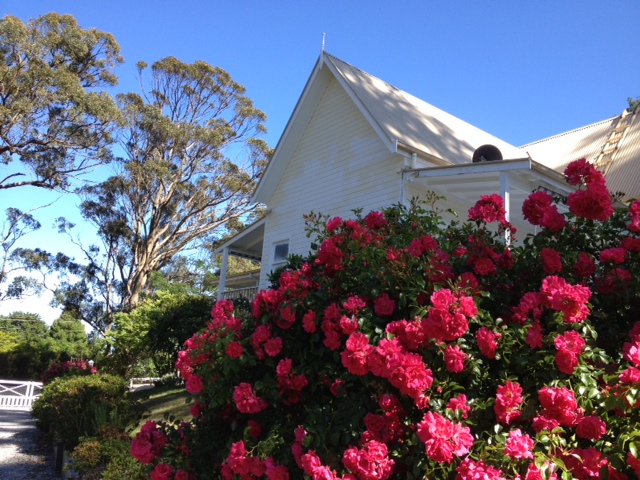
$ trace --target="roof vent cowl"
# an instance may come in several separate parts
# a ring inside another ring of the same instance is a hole
[[[504,160],[501,151],[495,146],[490,144],[486,144],[479,147],[474,151],[472,159],[472,163],[477,163],[491,161]]]

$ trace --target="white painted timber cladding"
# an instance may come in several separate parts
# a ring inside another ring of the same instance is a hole
[[[352,210],[359,208],[366,212],[397,203],[400,197],[400,171],[403,161],[401,155],[391,154],[336,80],[332,78],[268,206],[271,211],[266,220],[260,288],[268,287],[267,275],[271,268],[274,243],[289,240],[289,254],[307,255],[310,250],[310,240],[306,236],[303,216],[313,211],[333,216],[352,217]]]

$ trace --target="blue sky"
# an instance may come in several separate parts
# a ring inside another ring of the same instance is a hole
[[[121,82],[115,91],[137,91],[136,61],[150,62],[171,55],[188,62],[202,60],[225,69],[247,89],[247,95],[268,115],[268,143],[275,147],[319,54],[324,33],[328,52],[514,145],[518,146],[615,116],[627,106],[626,98],[640,96],[640,54],[637,31],[640,7],[639,0],[582,1],[435,1],[401,0],[384,2],[372,0],[195,1],[139,0],[0,0],[0,16],[10,14],[26,20],[51,11],[73,14],[84,28],[93,27],[115,34],[127,62],[117,70]],[[62,249],[67,246],[48,228],[52,218],[73,212],[74,199],[62,198],[49,213],[36,213],[43,225],[42,233],[25,243]],[[0,192],[0,205],[3,209],[18,202],[24,208],[41,204],[55,197],[24,188],[22,192]],[[39,303],[31,300],[16,307],[25,310]],[[15,305],[0,305],[0,314],[15,309]]]

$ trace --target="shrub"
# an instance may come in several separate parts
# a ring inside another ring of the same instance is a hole
[[[109,361],[110,368],[129,377],[161,376],[173,371],[178,352],[185,340],[205,325],[211,308],[211,299],[205,296],[159,291],[154,296],[147,299],[131,312],[119,312],[115,317],[117,328],[110,332],[107,338],[116,351]]]
[[[116,479],[143,480],[148,477],[143,466],[134,460],[129,453],[130,439],[126,434],[117,434],[101,432],[98,437],[82,437],[71,455],[74,471],[78,473],[82,480]]]
[[[484,195],[469,212],[469,221],[444,224],[432,202],[428,210],[417,204],[396,207],[347,220],[308,216],[315,252],[300,268],[283,271],[274,281],[274,289],[260,292],[253,304],[253,317],[240,321],[231,302],[216,302],[209,325],[186,342],[177,365],[194,400],[191,423],[148,422],[130,445],[132,454],[158,478],[294,478],[366,480],[441,478],[463,480],[479,479],[636,478],[640,471],[638,426],[640,413],[640,201],[615,209],[601,175],[583,160],[568,167],[566,179],[580,188],[565,201],[537,191],[523,204],[524,217],[542,229],[538,235],[525,238],[520,246],[504,244],[504,232],[515,233],[506,218],[500,196]],[[557,203],[566,203],[569,212],[562,214]]]
[[[61,377],[54,380],[44,388],[42,394],[33,405],[32,413],[39,428],[57,435],[67,448],[73,448],[81,436],[94,436],[101,426],[108,424],[115,426],[120,426],[123,431],[125,427],[137,413],[136,409],[133,403],[127,399],[126,394],[128,385],[125,379],[116,376],[103,374],[84,376]]]

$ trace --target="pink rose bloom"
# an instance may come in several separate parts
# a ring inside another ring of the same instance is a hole
[[[486,327],[481,327],[476,333],[476,340],[481,353],[490,359],[496,359],[497,340],[501,338],[501,334],[494,332],[490,330]]]
[[[525,220],[527,220],[533,225],[540,225],[544,215],[551,207],[553,200],[550,195],[541,191],[530,194],[529,196],[523,203],[522,210]]]
[[[533,418],[532,425],[533,429],[538,433],[544,430],[551,431],[560,426],[560,424],[558,420],[545,417],[544,415],[539,415]]]
[[[450,345],[445,348],[444,353],[444,357],[446,368],[449,372],[455,373],[459,373],[463,371],[465,366],[465,361],[468,356],[465,352],[464,353],[458,345],[450,346]]]
[[[256,395],[253,391],[251,384],[245,383],[241,383],[234,388],[233,399],[239,412],[248,414],[257,413],[267,408],[268,406],[267,402]]]
[[[447,405],[447,409],[454,411],[454,412],[458,410],[462,412],[462,418],[467,420],[468,416],[468,412],[472,409],[467,403],[467,397],[463,394],[459,394],[458,396],[450,399]]]
[[[538,391],[539,399],[544,411],[544,416],[551,419],[557,420],[562,426],[570,427],[576,424],[580,410],[576,401],[574,392],[564,387],[544,387]]]
[[[502,471],[484,463],[483,461],[476,461],[467,456],[459,465],[456,470],[457,473],[456,480],[507,480]]]
[[[490,195],[483,195],[469,211],[468,215],[470,220],[489,223],[496,221],[503,223],[505,219],[506,212],[504,208],[504,201],[502,197],[496,194]]]
[[[579,217],[591,220],[606,221],[614,213],[611,197],[609,191],[604,183],[592,183],[587,185],[586,190],[580,190],[570,193],[567,199],[567,205],[572,213]]]
[[[625,342],[623,346],[623,358],[631,363],[636,367],[640,367],[640,338],[632,342]]]
[[[346,316],[342,316],[339,322],[340,329],[341,329],[343,334],[349,335],[357,331],[359,327],[357,319],[354,315],[350,318]]]
[[[374,302],[374,311],[376,315],[381,316],[391,316],[394,311],[396,306],[394,301],[393,301],[386,292],[381,295]]]
[[[576,479],[600,478],[600,472],[602,468],[608,465],[608,459],[600,452],[591,446],[589,449],[582,449],[578,448],[574,449],[562,457],[566,465]]]
[[[173,468],[169,465],[161,463],[157,464],[150,474],[150,480],[173,480]]]
[[[579,420],[576,428],[576,432],[579,437],[589,440],[599,440],[607,433],[607,425],[599,416],[585,416]]]
[[[234,359],[239,358],[243,355],[243,349],[242,345],[238,342],[233,341],[235,342],[230,342],[227,348],[226,353],[229,357]]]
[[[343,307],[351,314],[357,314],[359,310],[366,308],[366,303],[359,297],[356,295],[350,297],[343,303]]]
[[[564,334],[557,336],[554,342],[558,352],[556,355],[556,364],[561,372],[571,375],[578,364],[579,360],[579,356],[585,348],[586,344],[585,340],[581,337],[579,333],[575,331],[569,331]]]
[[[539,321],[536,320],[531,326],[527,333],[526,343],[532,348],[542,348],[543,344],[543,338],[542,327]]]
[[[545,273],[550,274],[558,273],[562,271],[562,260],[559,252],[553,249],[543,248],[541,252],[541,256],[543,267]]]
[[[438,463],[451,463],[453,459],[454,454],[459,457],[467,454],[473,443],[473,437],[470,432],[470,429],[459,424],[454,424],[435,412],[429,412],[424,415],[423,419],[418,425],[417,432],[418,436],[425,446],[427,456]]]
[[[413,321],[402,320],[390,322],[385,329],[387,333],[396,336],[401,345],[409,351],[416,351],[425,341],[425,332],[422,323],[422,319],[419,317],[415,317]]]
[[[189,475],[187,471],[182,469],[180,469],[176,471],[175,475],[174,480],[189,480]]]
[[[496,272],[497,268],[494,262],[489,258],[485,257],[481,257],[476,259],[474,263],[474,271],[479,275],[484,276],[492,274]]]
[[[264,344],[264,350],[269,357],[275,357],[282,351],[283,345],[282,339],[279,337],[275,337],[267,340]]]
[[[586,319],[589,313],[589,309],[587,305],[592,293],[588,287],[584,287],[580,285],[570,285],[564,278],[555,276],[548,276],[543,280],[540,292],[540,300],[543,305],[554,310],[563,312],[565,323],[579,323]]]
[[[190,376],[185,385],[186,390],[191,394],[194,395],[198,394],[202,391],[204,387],[201,375],[195,374]]]
[[[518,428],[509,432],[509,437],[506,442],[504,452],[508,456],[512,458],[519,459],[533,458],[532,450],[534,445],[534,441],[528,434],[523,434]]]
[[[595,272],[595,263],[591,256],[585,252],[581,252],[578,257],[578,259],[574,267],[574,273],[579,277],[583,278],[592,276]]]
[[[541,220],[540,225],[544,228],[552,232],[560,232],[566,227],[567,223],[565,216],[558,211],[557,206],[554,205],[546,211],[543,216]]]
[[[567,166],[564,172],[564,175],[567,181],[571,185],[587,184],[598,183],[604,183],[605,181],[604,175],[599,171],[585,158],[583,158],[572,162]]]
[[[387,224],[387,221],[383,213],[377,211],[373,211],[367,214],[363,220],[364,224],[370,229],[375,230],[381,228]]]
[[[579,357],[574,353],[570,351],[566,350],[561,350],[556,353],[555,357],[555,361],[559,371],[568,375],[572,375],[575,369],[579,363]]]
[[[369,344],[369,340],[367,336],[359,332],[353,332],[346,341],[346,349],[341,354],[342,363],[349,372],[354,375],[362,376],[368,373],[369,369],[367,365],[367,358],[371,355],[375,348]]]
[[[542,471],[532,462],[529,466],[524,480],[545,480],[547,477],[543,475]],[[548,480],[557,480],[558,478],[555,472],[548,477]],[[550,466],[548,462],[546,464],[547,468],[552,467],[549,469],[553,470],[553,466]]]
[[[331,219],[331,220],[327,222],[326,227],[329,232],[331,232],[335,230],[341,225],[343,221],[341,217],[338,216]]]
[[[625,384],[629,384],[640,383],[640,369],[633,367],[629,367],[619,375],[619,379],[621,383]]]
[[[153,446],[147,437],[147,436],[138,434],[132,441],[130,449],[131,455],[139,461],[144,464],[150,464],[156,457],[152,450]]]
[[[494,405],[494,409],[498,422],[503,423],[508,425],[520,418],[521,414],[520,407],[523,401],[522,392],[522,387],[516,382],[507,381],[505,384],[497,387],[496,400]]]
[[[355,447],[350,447],[344,452],[342,461],[345,467],[355,474],[357,478],[366,479],[376,479],[385,480],[389,478],[393,472],[394,460],[388,457],[387,445],[374,440],[370,440],[364,444],[362,450]]]
[[[317,328],[315,321],[316,317],[316,313],[312,310],[309,310],[303,317],[303,326],[304,330],[308,333],[314,333]]]
[[[615,264],[620,264],[625,262],[626,256],[626,249],[618,247],[614,248],[606,249],[601,251],[599,259],[601,263],[611,262]]]

